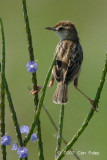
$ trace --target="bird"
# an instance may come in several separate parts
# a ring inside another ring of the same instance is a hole
[[[85,93],[78,88],[78,80],[81,70],[81,68],[83,60],[83,51],[82,47],[80,43],[80,39],[79,39],[77,30],[73,22],[66,20],[68,21],[61,21],[57,23],[54,27],[46,27],[45,29],[53,31],[59,38],[60,40],[56,47],[54,54],[55,56],[57,53],[56,61],[54,66],[52,70],[52,73],[51,80],[48,87],[50,88],[53,84],[55,79],[57,82],[57,87],[53,97],[53,102],[56,104],[66,104],[68,101],[68,87],[71,82],[74,82],[74,87],[84,96],[88,99],[92,106],[95,111],[96,109],[93,103],[94,101],[88,97]]]
[[[49,87],[50,87],[53,85],[54,79],[58,82],[57,87],[53,97],[53,102],[57,104],[66,104],[68,100],[68,85],[73,81],[75,82],[73,83],[77,86],[79,74],[80,74],[82,62],[83,60],[83,51],[79,40],[78,33],[74,24],[70,21],[60,21],[53,27],[47,27],[46,29],[53,31],[60,39],[60,40],[56,47],[54,54],[55,56],[57,53],[56,61],[52,71],[51,82],[50,80]]]
[[[56,60],[52,70],[52,74],[50,82],[48,86],[50,88],[53,84],[55,79],[57,81],[57,85],[56,90],[53,96],[53,102],[56,104],[60,104],[65,105],[68,101],[68,87],[71,82],[74,82],[74,86],[81,94],[87,98],[92,105],[94,110],[96,110],[96,109],[93,104],[94,101],[89,98],[85,93],[78,88],[78,80],[81,70],[81,68],[83,60],[83,51],[82,47],[80,43],[80,39],[79,39],[77,30],[75,26],[71,21],[65,20],[64,22],[64,20],[59,22],[53,27],[46,27],[45,29],[52,31],[58,36],[60,40],[56,47],[54,54],[54,56],[57,54]],[[38,87],[38,90],[32,92],[32,94],[34,94],[38,92],[42,87]]]

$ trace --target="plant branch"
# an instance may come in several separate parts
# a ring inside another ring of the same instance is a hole
[[[1,73],[0,77],[1,75],[0,88],[0,123],[1,137],[5,135],[5,87],[4,83],[5,79],[5,41],[4,32],[2,20],[0,17],[1,32],[2,38],[2,48],[1,63]],[[3,160],[6,160],[6,147],[5,145],[1,145]]]
[[[25,139],[24,144],[26,147],[26,145],[30,138],[37,124],[39,116],[40,116],[41,109],[43,104],[44,99],[46,90],[47,88],[48,83],[52,70],[52,69],[54,65],[56,60],[57,54],[56,55],[54,58],[50,67],[47,75],[46,78],[42,91],[42,94],[41,94],[39,102],[37,111],[35,115],[34,120],[30,129],[30,132],[29,132],[27,137]]]
[[[90,121],[94,114],[94,111],[92,107],[88,115],[84,121],[81,127],[78,131],[74,136],[72,140],[67,144],[63,150],[62,150],[57,158],[57,160],[61,160],[65,155],[65,154],[73,145],[78,139],[79,137],[84,131],[88,125],[89,121]],[[107,53],[106,56],[105,65],[103,70],[101,79],[100,84],[97,90],[96,96],[94,101],[94,105],[96,108],[99,102],[100,97],[104,84],[107,71]]]
[[[53,119],[45,105],[43,103],[43,108],[49,119],[53,126],[56,131],[57,133],[58,131],[58,129]],[[80,160],[80,158],[75,151],[71,148],[70,150],[71,150],[74,156],[77,160]],[[67,145],[67,142],[63,136],[62,135],[62,139],[65,145]]]
[[[34,61],[34,55],[33,50],[32,39],[30,27],[29,22],[27,11],[26,0],[22,0],[23,8],[24,17],[25,23],[25,27],[27,35],[28,45],[29,57],[30,55],[30,61]],[[37,129],[37,133],[38,143],[40,154],[39,153],[39,158],[40,160],[44,160],[43,151],[43,145],[42,141],[41,132],[40,121],[38,117]],[[37,79],[36,72],[34,73],[32,73],[32,80],[33,86],[33,90],[37,90]],[[35,94],[34,97],[35,112],[37,111],[38,101],[38,94]]]
[[[14,107],[11,96],[8,86],[6,79],[5,77],[5,83],[4,81],[5,85],[5,88],[7,96],[8,104],[9,102],[9,107],[12,117],[15,128],[18,141],[20,146],[22,147],[23,145],[22,136],[20,130],[19,123],[18,122],[16,113]],[[28,160],[27,156],[25,159],[26,160]],[[22,160],[22,158],[19,159]]]
[[[20,130],[19,123],[18,122],[16,113],[14,107],[10,92],[8,86],[6,79],[5,77],[5,88],[7,96],[8,104],[9,102],[9,107],[12,117],[16,131],[17,135],[18,141],[21,147],[23,146],[22,136]]]
[[[64,115],[64,105],[61,106],[61,107],[59,119],[59,125],[57,139],[57,145],[56,147],[55,160],[59,154],[61,148],[62,136],[63,125]]]
[[[17,135],[17,136],[20,146],[23,146],[22,137],[20,131],[19,125],[17,119],[16,113],[14,109],[13,103],[11,97],[8,87],[8,85],[5,77],[5,44],[4,38],[3,38],[2,42],[3,42],[3,50],[4,54],[3,52],[4,58],[3,56],[4,61],[2,61],[2,63],[4,66],[4,68],[2,65],[2,69],[3,67],[4,69],[4,74],[3,74],[2,75],[2,70],[1,73],[2,76],[3,75],[3,83],[4,86],[1,88],[4,89],[4,93],[6,90],[7,96],[7,97],[9,104],[10,110],[12,114],[13,120],[14,122]],[[4,36],[3,27],[2,25],[2,37],[5,37]],[[5,112],[3,112],[1,113],[2,117],[5,115]],[[3,159],[4,160],[6,160],[6,152],[5,155]],[[2,102],[4,98],[2,96],[1,98],[1,102]],[[0,20],[1,24],[2,24],[1,18]],[[5,128],[5,123],[3,125]],[[7,146],[3,146],[4,148]],[[22,160],[22,158],[19,159]],[[28,160],[28,158],[25,159]]]
[[[34,61],[34,55],[32,43],[32,39],[31,32],[30,28],[29,21],[28,17],[27,12],[26,0],[22,0],[23,8],[24,17],[25,23],[25,27],[27,36],[28,48],[29,53],[30,61]],[[36,76],[37,78],[36,73],[35,71],[33,74],[32,72],[32,80],[33,86],[33,90],[37,90],[37,80]],[[37,107],[38,103],[38,94],[36,94],[34,95],[35,109]]]

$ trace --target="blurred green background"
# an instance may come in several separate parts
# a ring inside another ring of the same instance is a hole
[[[104,63],[107,44],[107,1],[105,0],[61,0],[27,0],[27,6],[33,41],[35,60],[38,60],[38,72],[37,70],[38,85],[43,85],[47,72],[52,60],[55,47],[59,41],[58,37],[51,32],[44,29],[46,27],[55,25],[59,20],[70,20],[76,25],[84,53],[84,59],[79,80],[79,87],[88,95],[93,99],[94,99],[100,80]],[[32,87],[31,74],[26,71],[26,64],[29,60],[25,27],[22,9],[22,2],[17,0],[16,1],[12,0],[6,1],[0,0],[0,16],[3,21],[5,33],[6,49],[6,76],[11,94],[20,125],[29,125],[33,122],[34,111],[33,96],[29,92],[28,87]],[[87,154],[80,156],[82,160],[103,160],[107,159],[107,96],[107,82],[105,82],[99,105],[99,112],[95,114],[84,132],[73,147],[77,151],[86,152]],[[69,85],[69,101],[65,108],[63,135],[69,142],[79,128],[90,110],[91,106],[85,98],[74,89],[73,84]],[[40,118],[41,119],[42,137],[45,160],[52,160],[54,159],[56,143],[56,133],[43,109],[42,110]],[[58,127],[59,114],[60,110],[60,105],[53,104],[52,99],[56,86],[56,81],[54,85],[51,89],[47,90],[44,104],[46,105]],[[17,141],[14,127],[7,101],[6,102],[6,131],[8,135],[12,136],[13,140]],[[38,149],[37,144],[30,142],[27,147],[29,150],[29,159],[31,160],[38,159]],[[11,151],[11,146],[7,147],[8,155],[8,160],[15,160],[19,158],[15,151]],[[74,156],[68,154],[63,160],[75,160]],[[99,152],[99,156],[89,155],[87,151],[94,151]],[[0,38],[0,49],[1,47],[1,36]],[[0,150],[0,160],[1,160],[1,148]],[[62,143],[62,149],[64,146]],[[1,48],[0,53],[1,55]]]

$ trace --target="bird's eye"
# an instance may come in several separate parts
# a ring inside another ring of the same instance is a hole
[[[64,30],[64,27],[60,27],[59,26],[58,31],[60,31]]]

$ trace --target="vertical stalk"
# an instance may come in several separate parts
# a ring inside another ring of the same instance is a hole
[[[2,42],[2,51],[1,66],[1,73],[0,77],[1,75],[0,86],[0,123],[1,137],[5,135],[5,82],[4,84],[5,78],[5,40],[4,33],[3,24],[1,18],[0,19],[1,28]],[[6,160],[6,147],[5,145],[1,145],[2,153],[3,160]]]
[[[5,77],[5,42],[4,33],[3,26],[1,18],[0,19],[1,28],[2,36],[2,57],[1,68],[0,72],[1,70],[1,74],[0,89],[1,87],[0,92],[0,117],[1,127],[0,125],[1,129],[1,138],[4,134],[5,136],[5,89],[7,92],[7,96],[9,103],[10,109],[12,112],[13,110],[12,115],[14,122],[16,130],[17,135],[19,142],[20,146],[24,145],[23,144],[21,135],[19,126],[16,115],[13,105],[9,90],[8,91],[8,87]],[[1,146],[2,150],[3,160],[6,160],[6,146],[4,145]],[[20,160],[22,160],[21,157]]]
[[[9,107],[12,117],[16,131],[17,136],[19,144],[22,148],[23,144],[23,143],[21,134],[19,124],[18,122],[16,113],[14,107],[11,96],[8,86],[6,79],[5,77],[5,88],[7,96],[8,104],[9,102]]]
[[[33,50],[32,39],[30,27],[29,22],[27,11],[26,0],[22,0],[23,8],[24,17],[25,23],[25,27],[27,35],[28,44],[28,48],[29,52],[30,61],[34,61],[34,55]],[[44,160],[43,149],[43,145],[41,136],[41,132],[40,121],[38,117],[37,128],[37,132],[38,144],[40,153],[39,156],[39,160]],[[32,73],[32,77],[33,89],[36,90],[37,90],[37,83],[36,72],[34,73]],[[34,96],[35,112],[37,111],[38,101],[38,94],[35,94]]]
[[[61,107],[59,119],[59,125],[58,130],[57,143],[56,149],[55,158],[56,159],[59,154],[61,148],[62,136],[63,125],[64,115],[64,105],[61,106]]]
[[[37,125],[38,119],[40,115],[43,104],[43,103],[45,96],[46,91],[48,83],[52,70],[52,69],[54,65],[56,60],[57,55],[57,53],[55,57],[54,55],[54,58],[50,67],[48,73],[46,77],[42,91],[42,93],[40,97],[39,103],[38,104],[38,108],[34,118],[34,120],[31,127],[29,132],[27,136],[24,141],[24,145],[26,146],[26,145],[30,139],[31,136],[34,130]]]
[[[40,160],[44,160],[43,153],[43,146],[41,138],[41,133],[40,120],[38,118],[37,127],[37,134],[38,140],[37,138],[39,149],[39,154],[38,152],[39,158]]]
[[[21,134],[19,124],[18,122],[16,113],[14,107],[11,96],[8,86],[6,79],[5,77],[5,88],[7,96],[8,104],[9,102],[9,107],[12,117],[16,131],[17,138],[20,146],[22,147],[23,145],[22,135]],[[26,160],[28,160],[27,156],[25,159]],[[19,159],[22,160],[22,158]]]
[[[25,27],[27,36],[28,48],[29,53],[30,61],[34,61],[34,54],[33,50],[32,39],[30,27],[29,22],[27,11],[26,0],[22,0],[23,10],[25,23]],[[32,77],[33,89],[36,90],[37,90],[37,80],[36,76],[37,78],[36,73],[35,71],[33,74],[32,72]],[[38,101],[38,94],[36,94],[34,95],[35,109],[37,107]]]
[[[56,131],[57,133],[58,131],[58,129],[53,119],[46,106],[43,104],[43,108],[45,112],[53,126]],[[80,158],[76,152],[71,148],[70,150],[72,151],[74,157],[78,160],[80,160]],[[63,136],[62,139],[65,145],[67,145],[67,142]]]

